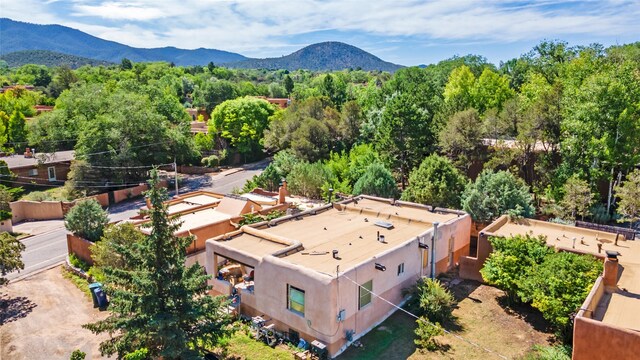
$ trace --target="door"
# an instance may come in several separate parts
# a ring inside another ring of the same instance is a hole
[[[55,181],[57,180],[56,177],[55,167],[48,167],[48,180],[51,181]]]

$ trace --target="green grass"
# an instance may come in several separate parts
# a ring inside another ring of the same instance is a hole
[[[382,358],[391,360],[398,359],[406,359],[417,350],[414,342],[415,336],[414,331],[416,327],[415,319],[400,311],[397,311],[381,324],[369,332],[365,337],[361,339],[362,347],[358,347],[350,346],[343,354],[339,356],[339,360],[374,360]]]
[[[70,281],[79,289],[91,300],[91,293],[88,287],[89,284],[86,279],[67,269],[62,266],[62,274],[64,278]]]
[[[22,196],[20,200],[43,201],[67,201],[72,200],[69,195],[68,190],[63,187],[55,187],[57,188],[52,188],[42,191],[32,191]]]
[[[269,360],[289,360],[293,358],[293,353],[289,348],[282,346],[272,348],[250,337],[245,327],[237,331],[222,341],[226,345],[222,351],[221,359],[236,359]]]

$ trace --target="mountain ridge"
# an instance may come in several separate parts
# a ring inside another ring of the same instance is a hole
[[[252,59],[239,54],[221,50],[200,48],[192,50],[182,49],[171,46],[156,48],[137,48],[111,41],[102,39],[75,29],[60,25],[42,25],[16,21],[6,18],[0,18],[0,36],[3,40],[0,46],[0,55],[11,56],[15,62],[20,62],[18,51],[35,50],[44,50],[57,53],[59,57],[66,55],[118,63],[124,58],[137,62],[166,61],[182,66],[193,65],[205,65],[211,62],[217,65],[233,68],[254,68],[294,70],[305,69],[316,71],[323,70],[332,70],[355,69],[388,71],[393,72],[403,66],[387,62],[357,47],[340,42],[331,41],[312,44],[290,54],[279,58]]]

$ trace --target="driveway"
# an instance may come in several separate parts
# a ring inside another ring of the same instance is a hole
[[[108,339],[107,334],[95,335],[80,326],[106,318],[109,312],[102,312],[93,308],[92,301],[71,282],[62,276],[62,267],[58,266],[20,281],[11,283],[0,290],[0,358],[4,360],[17,359],[69,359],[70,354],[77,348],[87,353],[87,359],[100,359],[99,342]]]

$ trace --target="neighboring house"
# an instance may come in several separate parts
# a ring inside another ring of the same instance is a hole
[[[53,111],[54,110],[54,106],[42,105],[35,105],[34,107],[36,111],[36,115],[40,115],[41,113]]]
[[[282,109],[284,109],[291,105],[291,99],[287,98],[269,98],[262,96],[256,96],[256,98],[259,98],[265,100],[270,103],[276,105]]]
[[[5,161],[9,169],[17,176],[11,180],[17,183],[33,183],[34,185],[41,184],[58,184],[62,185],[67,179],[67,175],[70,169],[71,162],[74,158],[74,151],[61,151],[54,153],[35,153],[35,157],[30,149],[23,155],[17,155],[0,157],[0,160]]]
[[[210,115],[211,114],[207,113],[206,109],[196,108],[187,108],[186,110],[189,115],[190,116],[192,121],[195,122],[199,120],[197,119],[201,116],[203,117],[203,121],[206,125],[206,122],[210,119]]]
[[[578,312],[574,321],[573,350],[573,359],[635,359],[640,353],[640,242],[626,240],[624,235],[597,230],[528,219],[516,221],[511,220],[505,214],[480,232],[478,239],[477,253],[475,257],[467,256],[460,259],[460,277],[482,281],[479,271],[492,251],[488,238],[492,236],[504,237],[518,235],[545,236],[548,245],[558,250],[591,255],[604,260],[604,274],[597,279],[584,303]]]
[[[1,88],[0,89],[0,93],[3,93],[9,90],[14,90],[20,88],[31,91],[35,90],[35,87],[31,85],[8,85]]]
[[[242,227],[238,230],[206,241],[206,271],[216,277],[210,281],[213,294],[239,295],[239,312],[249,316],[263,316],[271,321],[278,330],[297,334],[309,342],[318,341],[325,345],[331,358],[340,353],[350,344],[387,318],[397,309],[374,294],[400,306],[405,300],[402,290],[411,286],[422,276],[433,276],[453,268],[461,256],[468,253],[471,219],[467,213],[446,209],[434,209],[424,205],[365,196],[359,197],[266,222]]]

